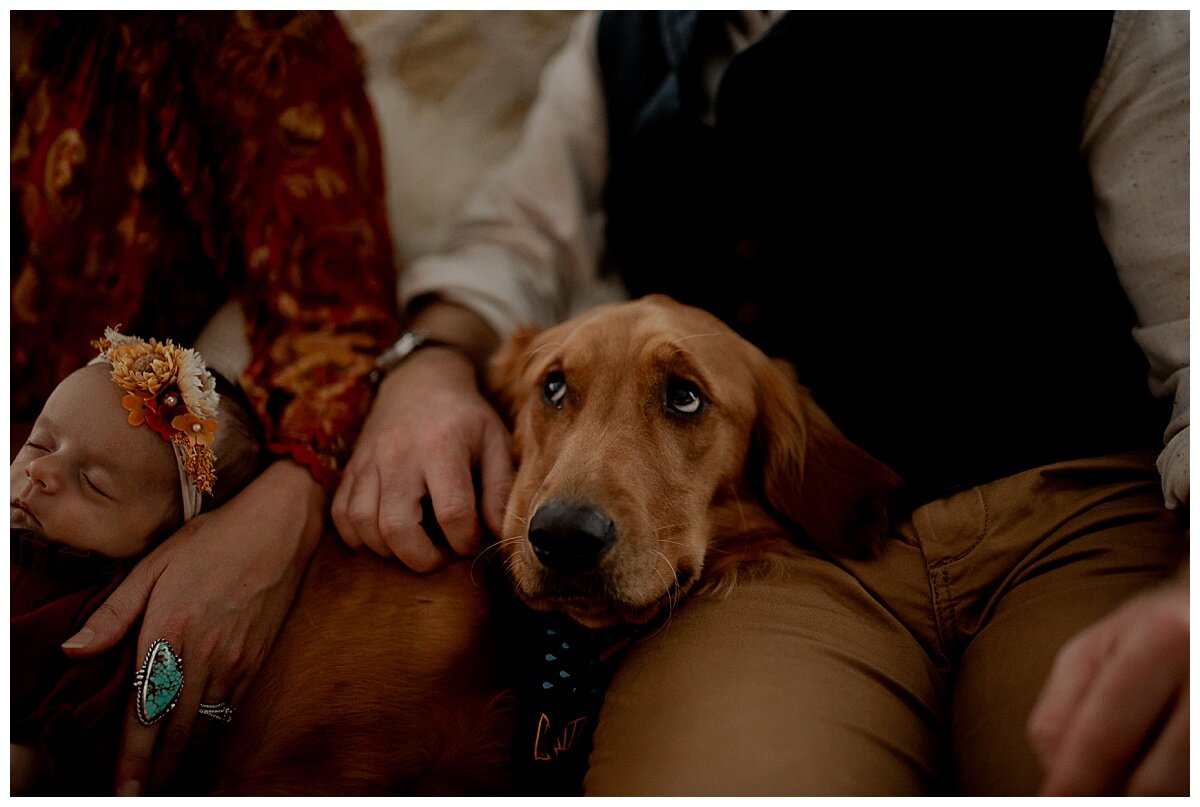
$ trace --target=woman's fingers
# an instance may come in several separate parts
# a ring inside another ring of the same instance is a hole
[[[162,793],[176,770],[187,749],[198,714],[202,694],[205,689],[207,670],[201,669],[194,663],[187,666],[184,686],[176,707],[160,724],[159,741],[153,757],[149,772],[150,793]]]
[[[150,726],[141,725],[131,708],[120,743],[114,783],[119,792],[146,792],[167,782],[182,758],[197,720],[200,701],[210,684],[217,693],[243,684],[254,677],[291,605],[304,570],[324,526],[323,509],[324,495],[306,470],[282,459],[269,467],[229,502],[188,522],[141,563],[113,608],[118,617],[132,609],[136,619],[145,608],[138,645],[144,661],[147,648],[164,637],[181,657],[183,680],[174,712]],[[158,671],[164,675],[154,681],[156,696],[173,687],[167,656],[162,657]],[[167,706],[169,699],[147,702],[153,718]]]
[[[141,725],[131,709],[126,718],[121,740],[115,772],[115,793],[119,796],[141,796],[147,792],[147,781],[154,747],[159,729],[158,724],[149,727]]]
[[[114,787],[117,795],[133,796],[148,793],[151,766],[157,742],[167,716],[176,708],[183,693],[184,677],[181,653],[183,644],[179,636],[154,635],[144,627],[139,641],[137,658],[140,664],[135,674],[132,707],[126,713],[114,774]]]
[[[77,658],[89,657],[112,648],[124,637],[130,628],[143,614],[150,594],[165,566],[162,556],[156,553],[148,556],[138,563],[121,584],[91,616],[79,631],[62,644],[63,651],[69,656]]]

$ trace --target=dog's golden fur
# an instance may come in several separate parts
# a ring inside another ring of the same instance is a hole
[[[586,626],[647,622],[683,598],[730,587],[741,569],[767,567],[799,539],[833,553],[870,552],[886,526],[885,502],[899,484],[893,473],[842,436],[784,364],[772,361],[711,316],[662,297],[601,307],[545,332],[524,328],[493,359],[489,383],[511,420],[518,471],[499,548],[521,598],[536,610],[560,610]],[[427,577],[409,573],[397,563],[351,553],[329,536],[310,565],[294,608],[233,724],[217,733],[220,794],[498,793],[506,791],[514,708],[498,676],[500,652],[494,647],[488,598],[463,561]],[[616,527],[616,542],[593,570],[566,576],[538,563],[527,540],[527,525],[541,504],[554,496],[585,503],[608,513]],[[693,384],[705,403],[694,415],[670,411],[665,395],[673,379]],[[544,401],[541,390],[550,371],[561,372],[567,388],[560,408]]]
[[[500,675],[500,655],[492,640],[487,593],[464,560],[431,575],[414,575],[396,562],[350,551],[332,534],[323,541],[309,567],[294,606],[261,671],[228,729],[214,728],[211,738],[219,753],[212,769],[218,795],[277,795],[494,794],[508,791],[514,705]]]
[[[549,330],[523,329],[493,359],[490,384],[511,421],[519,469],[508,507],[501,549],[519,595],[535,610],[560,610],[586,626],[648,622],[692,589],[713,590],[730,585],[739,567],[768,564],[773,552],[787,552],[789,534],[833,553],[862,555],[872,551],[887,526],[886,503],[900,485],[896,474],[846,439],[796,380],[789,365],[770,359],[711,315],[658,295],[632,302],[602,306]],[[569,574],[545,568],[538,560],[527,538],[529,524],[542,504],[552,499],[577,502],[606,514],[615,525],[616,540],[593,569]],[[683,382],[704,401],[696,413],[680,413],[669,406],[667,390]],[[542,390],[551,373],[566,385],[560,404],[547,401]]]

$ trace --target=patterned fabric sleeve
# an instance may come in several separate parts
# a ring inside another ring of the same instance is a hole
[[[23,12],[14,17],[15,49],[12,82],[12,417],[32,419],[58,382],[94,355],[89,343],[109,324],[140,336],[190,342],[223,301],[237,296],[246,316],[253,359],[240,380],[253,402],[271,450],[304,462],[327,489],[334,485],[370,403],[366,372],[397,331],[391,246],[385,218],[379,142],[355,51],[333,13]]]
[[[234,261],[242,261],[245,280],[240,292],[253,358],[241,379],[264,426],[269,450],[306,464],[325,487],[333,488],[369,406],[371,391],[365,379],[375,356],[395,337],[396,321],[391,247],[385,218],[379,142],[354,49],[333,14],[302,12],[295,15],[237,13],[223,37],[214,64],[197,62],[194,77],[212,131],[224,138],[219,193],[228,216]]]

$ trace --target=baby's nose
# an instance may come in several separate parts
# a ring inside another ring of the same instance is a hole
[[[61,488],[60,474],[51,456],[47,456],[39,457],[29,462],[25,469],[25,475],[45,493],[55,493]]]

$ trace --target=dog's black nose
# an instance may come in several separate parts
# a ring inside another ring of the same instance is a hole
[[[605,514],[590,506],[555,499],[542,505],[532,519],[529,530],[529,540],[539,561],[548,568],[565,572],[577,572],[593,568],[604,552],[615,540],[615,524]]]

